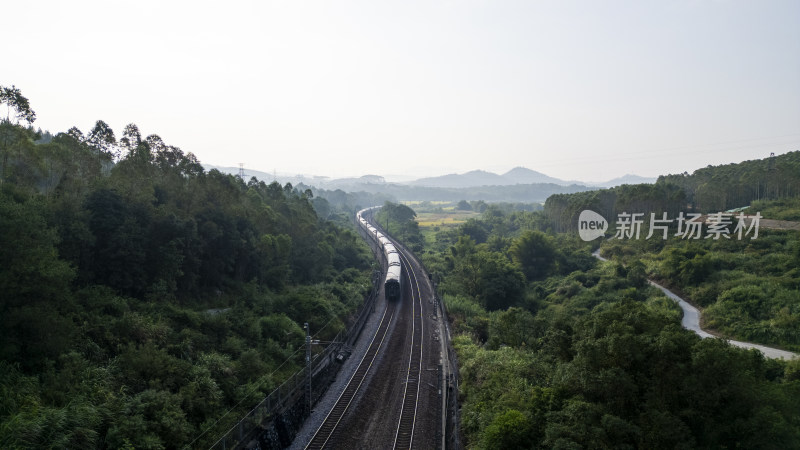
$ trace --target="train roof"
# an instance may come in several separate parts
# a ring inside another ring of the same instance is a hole
[[[398,283],[400,280],[401,273],[401,269],[400,265],[390,265],[387,271],[386,279],[386,283],[392,280],[396,280]]]

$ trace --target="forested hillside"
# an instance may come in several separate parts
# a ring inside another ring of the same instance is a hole
[[[749,213],[776,220],[800,219],[800,151],[766,159],[701,169],[691,174],[663,176],[653,185],[625,185],[610,189],[550,196],[542,214],[522,212],[507,213],[490,206],[480,220],[470,219],[455,232],[443,231],[428,246],[427,264],[435,271],[458,336],[454,342],[461,362],[463,412],[462,423],[470,445],[479,448],[734,448],[800,448],[800,423],[793,405],[800,402],[800,363],[767,361],[759,353],[733,348],[718,340],[703,340],[679,326],[680,310],[644,281],[650,276],[677,289],[703,310],[704,325],[731,337],[798,350],[800,346],[800,295],[800,238],[796,231],[761,229],[757,238],[681,239],[673,221],[668,239],[647,239],[650,213],[675,219],[682,213],[712,213],[750,205]],[[612,237],[618,213],[643,213],[642,238],[596,240],[612,263],[597,263],[590,258],[591,244],[578,240],[578,215],[589,208],[610,221]]]
[[[643,267],[648,277],[659,281],[682,293],[686,299],[702,310],[702,323],[704,327],[735,339],[785,348],[794,351],[800,351],[800,236],[797,231],[761,230],[756,240],[719,239],[683,240],[679,238],[664,240],[611,240],[602,244],[602,251],[605,256],[625,264],[634,264]]]
[[[670,184],[678,186],[685,192],[688,203],[695,209],[705,212],[722,211],[747,205],[756,200],[773,200],[783,198],[800,196],[800,149],[780,155],[732,164],[708,167],[696,170],[691,174],[668,175],[659,177],[657,184]]]
[[[505,449],[574,448],[732,448],[775,449],[800,448],[800,361],[785,362],[765,359],[758,351],[736,348],[719,339],[703,339],[680,326],[681,309],[646,281],[648,267],[634,257],[621,262],[600,262],[590,256],[591,244],[580,241],[576,233],[552,233],[553,223],[540,212],[506,212],[490,205],[480,219],[471,219],[457,229],[440,231],[427,241],[424,261],[436,280],[450,316],[460,368],[461,422],[468,448]],[[774,273],[772,264],[786,264],[795,254],[775,255],[763,270]],[[736,302],[750,293],[740,287],[727,301]],[[784,252],[777,244],[786,238],[770,239],[765,248]],[[757,303],[770,294],[766,291],[747,305]]]
[[[648,218],[651,211],[660,214],[667,211],[669,217],[676,217],[679,212],[713,213],[748,206],[751,202],[800,197],[800,150],[777,156],[733,164],[706,167],[690,173],[661,176],[655,184],[624,185],[613,188],[569,194],[554,194],[545,201],[545,211],[557,231],[575,230],[579,213],[585,209],[591,209],[611,220],[624,211],[642,213]],[[784,217],[773,217],[780,220]]]
[[[370,288],[371,254],[354,231],[318,218],[311,204],[311,193],[252,179],[248,182],[216,171],[205,172],[194,156],[164,142],[155,134],[143,137],[135,125],[127,125],[120,138],[101,120],[86,135],[75,128],[54,136],[37,132],[29,125],[36,117],[20,91],[3,88],[3,104],[19,115],[0,121],[0,414],[0,448],[151,448],[208,447],[224,430],[302,364],[303,322],[322,340],[335,335]]]
[[[765,159],[699,169],[692,174],[662,176],[655,185],[627,185],[611,189],[550,197],[545,204],[545,214],[552,229],[577,234],[578,217],[581,211],[588,209],[598,212],[609,221],[610,229],[602,245],[603,255],[623,263],[642,265],[648,275],[679,291],[691,302],[703,310],[703,326],[733,338],[796,350],[800,349],[800,238],[796,222],[800,220],[800,150]],[[731,212],[725,237],[714,239],[704,233],[696,239],[677,234],[679,214],[721,212],[735,207],[752,216],[758,214],[762,219],[761,229],[742,238],[734,231],[738,221]],[[643,213],[641,238],[614,239],[618,213]],[[652,213],[659,219],[665,212],[671,221],[667,239],[660,233],[648,240]],[[796,221],[783,224],[775,221]]]

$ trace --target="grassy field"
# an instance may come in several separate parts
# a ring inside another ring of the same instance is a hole
[[[426,209],[442,207],[454,207],[455,203],[450,201],[405,201],[401,202],[414,209]]]
[[[434,243],[436,232],[446,229],[458,227],[469,219],[479,217],[480,213],[472,211],[456,210],[454,204],[449,202],[424,202],[424,204],[410,205],[417,213],[416,221],[419,223],[420,231],[428,244]]]
[[[465,222],[470,218],[478,217],[481,214],[471,211],[457,211],[452,209],[443,209],[437,212],[419,212],[417,215],[417,220],[421,228],[426,227],[433,227],[437,226],[442,227],[456,227]]]

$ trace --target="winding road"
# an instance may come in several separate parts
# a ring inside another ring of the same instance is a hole
[[[677,303],[683,311],[683,315],[681,323],[683,327],[696,333],[702,338],[715,338],[716,336],[704,330],[700,326],[700,311],[695,307],[668,289],[655,282],[648,280],[649,283],[662,291],[669,298]],[[800,355],[792,352],[778,349],[758,344],[726,339],[732,345],[742,348],[749,349],[754,348],[762,352],[765,357],[773,359],[784,359],[788,360],[800,357]],[[609,261],[599,254],[599,249],[591,254],[601,261]]]

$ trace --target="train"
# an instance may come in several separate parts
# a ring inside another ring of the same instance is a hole
[[[399,253],[394,245],[384,234],[367,222],[363,215],[367,212],[376,209],[380,207],[372,207],[363,209],[356,214],[358,225],[365,230],[369,237],[380,246],[386,258],[388,265],[384,286],[385,297],[389,301],[399,301],[401,294],[401,286],[402,268]]]

